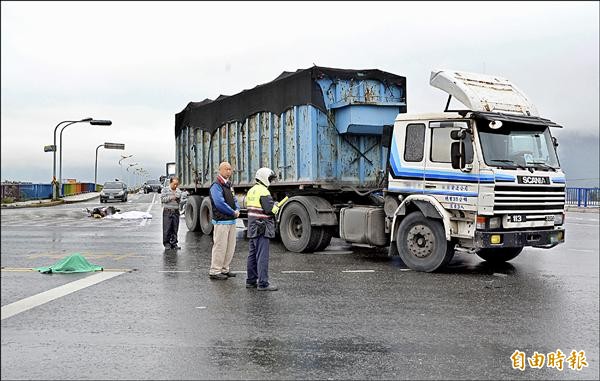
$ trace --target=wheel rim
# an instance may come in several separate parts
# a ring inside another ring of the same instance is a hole
[[[412,255],[418,258],[425,258],[429,256],[433,253],[434,249],[434,245],[433,234],[432,230],[428,227],[424,225],[416,225],[409,230],[407,238],[407,245],[409,250]]]
[[[293,215],[290,219],[288,225],[288,236],[293,239],[298,240],[302,237],[303,233],[302,222],[301,218],[297,215]]]

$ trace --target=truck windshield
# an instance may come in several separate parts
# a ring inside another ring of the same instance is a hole
[[[551,171],[558,169],[559,164],[548,127],[528,125],[513,123],[506,123],[499,129],[493,130],[486,126],[479,129],[479,133],[484,159],[487,165],[491,166],[509,168],[532,168]]]

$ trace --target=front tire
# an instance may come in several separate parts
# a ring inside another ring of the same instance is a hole
[[[485,248],[477,250],[477,255],[481,258],[488,262],[496,264],[499,263],[503,263],[511,260],[517,257],[522,251],[524,247],[508,247],[504,248],[496,248],[498,249],[490,248]]]
[[[403,219],[398,228],[396,244],[402,261],[410,268],[416,271],[432,272],[441,269],[449,263],[454,254],[453,245],[446,241],[444,229],[442,223],[438,220],[426,218],[421,212],[413,212]]]

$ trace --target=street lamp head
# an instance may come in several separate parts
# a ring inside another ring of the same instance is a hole
[[[89,122],[93,120],[93,118],[85,118],[83,119],[82,119],[78,122]]]
[[[95,125],[110,126],[112,123],[112,121],[108,120],[99,120],[91,119],[89,121],[91,125]]]

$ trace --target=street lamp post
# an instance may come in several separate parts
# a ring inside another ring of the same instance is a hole
[[[97,182],[97,168],[98,150],[100,147],[104,147],[106,149],[118,149],[123,150],[125,149],[125,145],[121,143],[109,143],[107,142],[96,147],[95,164],[95,173],[94,182],[95,188],[94,186],[94,191],[96,190]]]
[[[123,180],[124,176],[122,169],[122,161],[123,161],[130,158],[134,156],[133,154],[131,155],[121,155],[121,158],[118,163],[119,163],[121,175],[121,180]]]
[[[98,120],[91,118],[87,118],[77,121],[64,121],[60,123],[55,127],[54,134],[54,145],[56,148],[56,133],[57,129],[62,123],[68,123],[61,128],[60,134],[59,153],[59,177],[57,183],[59,189],[59,193],[53,187],[53,199],[57,199],[56,193],[58,193],[62,196],[62,146],[63,148],[62,139],[62,134],[65,128],[73,124],[83,122],[88,122],[92,125],[97,125],[110,126],[113,122],[109,120]],[[53,179],[56,180],[56,151],[54,151]]]
[[[138,163],[130,163],[128,167],[126,169],[128,173],[128,182],[131,187],[130,178],[130,177],[129,173],[130,175],[129,168],[130,168],[134,166],[138,165]],[[132,189],[134,188],[133,186]]]
[[[77,121],[63,121],[57,124],[54,130],[53,137],[53,169],[52,192],[52,200],[56,200],[58,196],[58,192],[57,189],[61,182],[56,180],[56,133],[59,126],[65,123],[71,124],[81,122],[88,122],[94,119],[92,118],[87,118]]]

